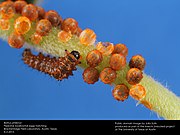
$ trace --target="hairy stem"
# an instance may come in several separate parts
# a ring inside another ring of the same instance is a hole
[[[147,92],[146,98],[142,99],[148,102],[151,106],[152,111],[155,111],[158,115],[163,117],[166,119],[176,119],[174,120],[180,119],[180,98],[178,97],[165,87],[151,77],[147,75],[144,72],[144,76],[141,82],[141,83],[145,88]],[[55,28],[52,29],[48,36],[43,37],[43,39],[39,45],[34,45],[31,41],[31,36],[35,31],[35,22],[33,22],[32,25],[31,29],[28,33],[24,35],[26,42],[25,48],[32,48],[36,50],[37,51],[43,52],[47,54],[49,54],[53,56],[64,56],[64,50],[66,49],[69,51],[75,50],[79,51],[82,56],[81,65],[78,65],[83,69],[87,67],[86,58],[87,53],[92,50],[95,49],[95,46],[85,46],[80,43],[78,38],[77,36],[73,36],[71,40],[66,43],[60,42],[57,37],[57,33],[59,32],[59,29]],[[129,68],[128,64],[123,70],[117,72],[117,78],[113,83],[114,85],[123,83],[127,85],[129,87],[131,87],[127,82],[125,78],[127,72]],[[16,14],[10,21],[11,26],[9,30],[4,31],[0,29],[0,37],[6,40],[9,35],[14,31],[14,27],[13,25],[14,21],[19,15]],[[105,67],[109,67],[109,56],[105,56],[107,57],[104,57],[102,63],[96,68],[100,71]]]

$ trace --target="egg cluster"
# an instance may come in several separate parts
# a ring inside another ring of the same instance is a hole
[[[92,80],[92,76],[96,76],[97,78],[98,74],[99,74],[99,77],[103,83],[108,84],[110,84],[116,80],[117,75],[116,71],[118,71],[124,68],[126,64],[126,57],[127,53],[120,53],[122,52],[126,52],[128,51],[127,47],[123,44],[118,44],[114,46],[113,43],[107,42],[98,42],[96,45],[96,49],[93,50],[88,53],[86,57],[86,61],[89,66],[89,67],[93,68],[97,70],[96,67],[102,62],[104,57],[109,57],[109,67],[105,67],[100,73],[96,72],[98,73],[96,75],[92,74],[89,74],[88,70],[86,70],[83,74],[84,81],[89,84],[94,84],[99,79],[94,79],[93,83]],[[88,76],[86,75],[87,73],[88,75]],[[121,49],[119,48],[122,47]],[[87,69],[89,69],[88,67]],[[121,50],[118,50],[119,49]]]
[[[111,84],[116,80],[117,76],[117,71],[123,70],[127,64],[126,62],[126,58],[128,54],[128,49],[125,44],[121,44],[121,43],[114,45],[113,43],[107,42],[98,42],[96,45],[95,43],[96,39],[95,33],[91,30],[89,29],[85,29],[80,35],[80,41],[82,44],[87,46],[95,44],[96,48],[88,53],[86,57],[86,62],[89,67],[84,70],[83,74],[83,78],[85,82],[89,84],[93,84],[99,80],[100,79],[103,83],[107,84]],[[134,99],[139,100],[143,99],[146,95],[146,91],[144,87],[140,84],[139,84],[143,77],[143,69],[145,68],[146,62],[144,58],[140,55],[136,55],[131,58],[131,59],[129,63],[130,68],[126,75],[126,80],[128,84],[129,82],[129,88],[124,84],[120,84],[116,85],[112,92],[113,97],[117,100],[119,101],[123,101],[128,98],[130,94]],[[104,57],[108,57],[109,59],[109,66],[108,66],[104,68],[99,72],[97,69],[99,65],[103,62]]]
[[[36,44],[37,46],[42,41],[42,37],[44,36],[48,36],[52,29],[52,27],[56,27],[59,31],[56,38],[62,42],[68,42],[72,37],[72,35],[76,35],[79,37],[82,30],[78,25],[78,23],[75,19],[71,18],[67,18],[63,20],[62,18],[56,11],[52,10],[46,11],[41,7],[31,4],[29,4],[25,1],[19,0],[14,2],[12,1],[6,1],[1,3],[0,6],[0,26],[1,30],[9,30],[10,26],[10,19],[14,17],[15,14],[20,14],[18,15],[20,16],[15,19],[13,27],[14,27],[14,31],[12,32],[8,38],[8,42],[11,47],[19,49],[19,48],[24,47],[23,46],[25,42],[24,35],[30,31],[33,22],[34,24],[35,22],[35,31],[31,36],[30,40],[31,39],[32,43]]]
[[[128,49],[125,44],[119,43],[114,45],[113,43],[107,42],[96,42],[96,35],[94,31],[88,28],[82,30],[79,26],[77,21],[73,18],[69,18],[63,19],[56,11],[52,10],[46,11],[41,7],[31,4],[29,4],[25,1],[20,0],[15,2],[9,1],[5,1],[0,4],[0,28],[3,30],[7,30],[10,28],[10,24],[9,20],[16,14],[20,16],[15,19],[13,27],[14,27],[14,31],[9,35],[8,40],[9,45],[14,48],[22,48],[25,42],[24,35],[29,32],[33,23],[35,23],[35,31],[30,38],[32,42],[37,45],[41,43],[43,37],[48,35],[51,31],[54,26],[60,31],[57,34],[57,39],[60,41],[65,43],[69,41],[72,37],[74,35],[78,37],[81,44],[85,46],[95,45],[95,49],[88,52],[86,56],[86,60],[88,67],[84,70],[83,74],[83,78],[86,83],[90,84],[94,84],[100,79],[103,83],[108,84],[112,84],[116,80],[117,76],[117,72],[122,70],[129,64],[129,69],[126,75],[125,81],[130,85],[126,85],[123,83],[116,85],[112,91],[112,94],[115,99],[119,101],[123,101],[128,98],[129,95],[135,99],[140,101],[151,109],[151,107],[145,100],[141,100],[146,96],[146,91],[144,87],[140,83],[143,77],[143,71],[145,67],[146,63],[145,59],[140,55],[136,55],[132,57],[128,64],[126,62],[126,58],[128,54]],[[108,58],[109,62],[107,67],[105,67],[100,71],[98,67],[100,66],[105,58]]]

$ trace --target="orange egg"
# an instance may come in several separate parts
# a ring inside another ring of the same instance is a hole
[[[55,11],[54,10],[50,10],[46,12],[45,15],[45,19],[49,20],[51,22],[52,26],[56,26],[55,27],[59,25],[61,23],[62,19],[60,15]]]
[[[27,2],[25,1],[16,1],[15,0],[14,5],[16,12],[21,14],[23,7],[27,5]]]
[[[9,19],[13,17],[15,13],[14,3],[11,1],[6,1],[1,3],[0,12],[1,18],[5,19]]]
[[[106,84],[110,84],[115,81],[116,77],[116,71],[111,68],[107,67],[109,68],[105,68],[101,71],[100,76],[101,81]]]
[[[31,23],[29,19],[28,18],[24,16],[22,16],[18,17],[15,21],[14,26],[14,30],[15,28],[16,33],[21,34],[25,34],[29,31],[31,27]]]
[[[45,19],[42,19],[37,23],[36,28],[36,33],[42,36],[47,36],[51,30],[52,28],[51,22],[49,20]]]
[[[62,30],[58,33],[58,39],[63,42],[67,42],[72,38],[72,34]]]
[[[96,45],[96,49],[100,51],[103,55],[107,56],[111,54],[112,53],[114,49],[114,45],[112,43],[108,42],[98,42]]]
[[[129,55],[128,54],[128,49],[125,44],[116,44],[114,47],[114,52],[113,50],[112,54],[121,54],[125,56]]]
[[[24,6],[22,10],[22,16],[26,16],[28,18],[32,21],[35,21],[38,17],[38,11],[36,6],[32,4],[28,4]]]
[[[129,91],[130,97],[131,95],[134,99],[139,100],[143,99],[146,95],[146,91],[144,87],[142,85],[138,84],[137,85],[133,85],[130,89],[130,93]]]
[[[143,70],[145,68],[146,62],[144,58],[143,59],[142,55],[136,55],[132,57],[129,63],[130,68],[137,68],[141,70]]]
[[[119,70],[124,68],[126,64],[126,57],[124,55],[120,54],[113,54],[110,58],[110,59],[109,63],[111,68],[115,70]]]
[[[129,90],[127,86],[123,84],[119,84],[121,85],[116,85],[112,92],[113,97],[117,100],[119,101],[123,101],[122,102],[128,98],[129,94]]]
[[[8,42],[11,47],[19,49],[19,48],[23,47],[23,46],[25,42],[24,37],[21,35],[14,33],[12,33],[8,38]]]
[[[83,73],[83,79],[86,83],[91,84],[93,84],[98,81],[99,77],[99,73],[97,69],[93,67],[89,67],[85,69]]]
[[[86,57],[87,64],[92,67],[96,67],[97,66],[102,62],[103,58],[101,53],[97,50],[93,50],[89,52]]]
[[[143,75],[142,71],[137,68],[132,68],[130,69],[129,69],[128,73],[127,71],[126,79],[129,84],[133,85],[137,84],[142,80],[143,76]]]
[[[81,45],[82,44],[88,46],[89,45],[93,45],[95,43],[96,39],[96,35],[93,30],[89,29],[86,29],[82,31],[79,37]]]
[[[61,25],[62,30],[67,31],[65,32],[70,32],[71,34],[75,34],[77,32],[78,28],[78,23],[75,19],[71,18],[69,18],[65,19],[62,23],[62,27]]]

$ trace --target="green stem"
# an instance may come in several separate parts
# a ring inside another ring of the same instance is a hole
[[[151,104],[152,106],[152,110],[158,114],[158,115],[163,117],[166,119],[179,119],[180,121],[180,98],[178,97],[165,87],[151,77],[147,75],[144,72],[144,76],[141,82],[141,83],[145,88],[147,92],[147,93],[146,97],[142,100],[145,100]],[[56,28],[53,28],[51,32],[50,32],[48,36],[43,37],[43,39],[39,45],[35,45],[31,42],[30,38],[31,36],[35,31],[35,22],[33,22],[32,25],[31,29],[28,33],[24,35],[26,42],[25,48],[33,48],[37,51],[43,52],[49,54],[53,56],[64,56],[64,50],[66,49],[69,51],[75,50],[79,51],[82,56],[81,65],[78,65],[83,69],[89,66],[86,63],[86,56],[88,52],[96,48],[94,47],[96,46],[85,46],[80,43],[78,38],[77,36],[73,36],[71,40],[66,43],[60,42],[57,37],[57,33],[60,31]],[[126,84],[129,87],[131,87],[127,82],[125,78],[127,72],[129,68],[128,64],[123,70],[117,72],[117,78],[113,83],[114,85],[122,83]],[[0,37],[4,39],[8,39],[6,38],[12,33],[14,29],[13,27],[14,19],[20,15],[16,15],[15,17],[10,20],[11,24],[11,28],[9,30],[5,31],[4,31],[0,29]],[[97,68],[100,72],[104,67],[109,67],[109,56],[105,56],[107,57],[103,57],[103,61],[102,62]]]

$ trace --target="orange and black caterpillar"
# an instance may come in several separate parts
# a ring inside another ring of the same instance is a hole
[[[80,64],[80,53],[77,51],[72,51],[70,54],[66,49],[65,52],[66,53],[65,57],[60,57],[56,58],[56,57],[45,56],[41,53],[40,53],[37,55],[32,54],[30,49],[25,49],[22,55],[23,57],[22,59],[26,65],[27,64],[30,68],[31,67],[34,69],[38,69],[36,70],[46,73],[44,74],[48,74],[56,79],[61,81],[62,80],[65,78],[68,78],[69,75],[73,75],[72,71],[75,70],[76,70],[76,65]]]

